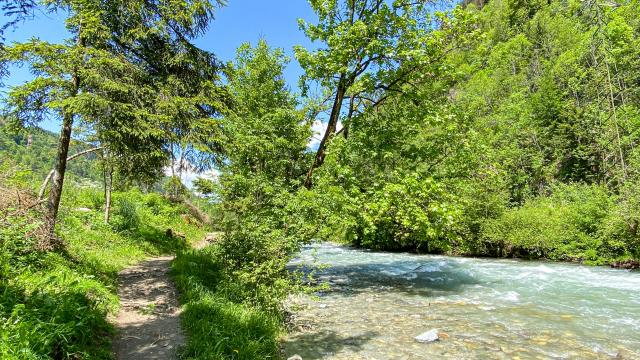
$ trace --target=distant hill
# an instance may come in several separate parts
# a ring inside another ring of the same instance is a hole
[[[0,162],[11,159],[22,168],[32,172],[33,181],[37,183],[45,178],[47,174],[53,167],[56,158],[58,135],[39,128],[30,128],[21,130],[16,133],[0,122]],[[101,181],[102,176],[97,159],[99,154],[91,153],[75,159],[68,163],[68,173],[72,179],[79,178]],[[91,145],[78,141],[73,141],[70,150],[69,155],[91,148]]]

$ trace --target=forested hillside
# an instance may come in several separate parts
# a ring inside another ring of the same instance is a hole
[[[638,142],[640,77],[638,1],[617,3],[548,1],[491,1],[479,10],[473,3],[455,12],[450,24],[443,24],[440,33],[464,24],[467,30],[447,38],[444,50],[435,58],[425,58],[429,65],[414,73],[413,78],[380,106],[367,107],[344,121],[349,136],[336,138],[321,176],[323,193],[336,194],[328,202],[344,215],[350,214],[349,220],[340,219],[331,229],[343,229],[353,242],[366,247],[505,256],[528,256],[581,261],[604,261],[638,254]]]
[[[34,182],[42,181],[53,167],[56,154],[55,153],[56,146],[58,139],[56,135],[45,130],[34,128],[17,132],[10,129],[6,126],[0,124],[0,158],[12,158],[17,163],[22,165],[21,170],[29,170]],[[78,180],[83,179],[95,181],[102,181],[102,174],[95,152],[75,159],[69,163],[69,173]],[[75,154],[93,148],[91,145],[83,143],[79,141],[74,141],[70,148],[70,153]]]

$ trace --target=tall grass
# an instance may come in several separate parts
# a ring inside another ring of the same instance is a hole
[[[236,300],[234,285],[225,270],[222,261],[222,253],[217,245],[212,245],[204,249],[181,252],[173,263],[173,272],[176,283],[182,295],[181,302],[185,305],[182,317],[183,325],[188,335],[188,342],[182,353],[182,359],[276,359],[280,358],[278,342],[278,338],[282,331],[280,316],[276,313],[267,311],[260,307]]]

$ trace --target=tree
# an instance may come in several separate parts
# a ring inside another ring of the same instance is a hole
[[[396,249],[406,246],[431,251],[440,249],[481,254],[513,254],[541,256],[534,243],[544,238],[547,256],[600,262],[613,255],[637,257],[638,221],[636,215],[640,133],[638,31],[638,2],[510,1],[466,1],[466,6],[452,10],[429,35],[436,45],[416,62],[415,76],[396,88],[361,92],[355,85],[344,93],[345,104],[355,99],[356,107],[344,106],[339,116],[349,127],[348,138],[333,137],[322,168],[315,171],[315,200],[331,215],[320,219],[330,236],[351,239],[355,244]],[[409,61],[397,65],[395,75],[412,67]],[[327,44],[339,44],[342,34],[336,32]],[[356,100],[365,96],[385,100],[380,103]],[[327,9],[337,2],[318,2]],[[531,232],[537,241],[524,241]],[[532,215],[536,220],[521,226]],[[329,55],[321,63],[332,63]]]
[[[300,168],[309,134],[310,124],[304,120],[304,111],[296,109],[297,102],[287,87],[282,74],[288,60],[281,49],[271,49],[263,39],[253,48],[248,44],[244,44],[238,48],[236,62],[228,66],[228,83],[229,93],[233,100],[231,109],[225,120],[226,136],[228,140],[225,152],[235,173],[249,174],[265,177],[266,182],[279,182],[290,190],[303,170]]]
[[[163,71],[160,78],[165,79],[176,69],[164,67],[159,70],[148,65],[167,54],[164,50],[186,48],[188,50],[169,53],[174,56],[184,56],[184,63],[189,61],[188,52],[197,53],[187,40],[202,32],[213,15],[213,4],[207,1],[191,1],[167,4],[159,1],[119,1],[71,0],[44,2],[56,9],[64,9],[69,14],[66,24],[72,37],[63,44],[53,44],[35,39],[7,47],[4,59],[11,62],[29,64],[37,78],[11,89],[8,100],[9,110],[20,123],[37,123],[50,116],[59,117],[62,122],[57,158],[48,203],[47,219],[52,239],[61,196],[68,153],[74,123],[81,122],[94,128],[103,141],[107,143],[112,154],[127,154],[137,159],[129,165],[148,164],[145,168],[129,169],[130,173],[147,169],[146,173],[159,173],[167,155],[166,136],[162,124],[167,122],[167,115],[155,111],[155,102],[164,98],[156,77],[158,71]],[[137,14],[126,21],[120,17],[128,14]],[[136,51],[144,48],[153,49],[147,52]]]
[[[193,185],[196,192],[202,196],[209,198],[216,196],[219,191],[219,188],[216,181],[206,178],[202,177],[198,177],[193,181]]]
[[[164,138],[168,144],[172,175],[181,179],[185,170],[200,172],[209,169],[220,161],[221,145],[219,122],[215,119],[227,105],[228,98],[223,87],[219,85],[221,65],[213,54],[198,48],[190,43],[190,39],[202,34],[212,17],[215,7],[223,5],[225,1],[191,0],[186,2],[140,1],[111,1],[103,5],[110,9],[119,7],[118,11],[108,11],[112,15],[105,20],[108,26],[116,35],[112,43],[113,51],[125,54],[129,60],[145,69],[149,76],[147,80],[156,93],[154,113],[158,122],[158,128],[164,130]],[[153,29],[140,36],[137,29]]]
[[[282,74],[288,60],[281,49],[271,49],[263,39],[253,48],[246,43],[238,48],[236,62],[227,65],[228,89],[233,102],[224,119],[225,146],[224,150],[225,160],[220,165],[221,174],[220,180],[226,192],[224,194],[228,204],[236,202],[248,205],[246,211],[257,211],[264,208],[269,209],[272,198],[278,194],[294,191],[300,183],[300,177],[305,171],[304,167],[306,146],[310,133],[310,124],[304,118],[304,109],[296,109],[297,102],[287,87]]]
[[[227,66],[228,89],[232,102],[223,119],[224,139],[224,160],[220,164],[219,188],[218,192],[222,217],[221,226],[226,232],[219,244],[224,254],[225,268],[238,284],[236,289],[244,291],[236,296],[248,302],[257,302],[272,309],[277,306],[274,302],[286,294],[289,286],[286,264],[300,242],[309,238],[298,220],[305,213],[293,210],[292,206],[297,192],[302,186],[307,163],[306,146],[311,135],[310,122],[305,119],[305,110],[297,108],[296,99],[286,86],[282,73],[288,60],[281,49],[271,49],[265,41],[261,41],[254,47],[244,43],[238,50],[235,62]]]
[[[345,107],[345,99],[348,99],[347,114],[343,122],[345,136],[348,132],[351,118],[364,108],[378,106],[392,93],[398,91],[416,71],[424,55],[433,52],[439,39],[431,37],[431,31],[436,23],[428,10],[430,2],[425,0],[412,2],[375,0],[355,0],[329,1],[311,0],[310,4],[320,19],[317,24],[308,24],[300,19],[300,26],[310,40],[322,43],[326,46],[310,52],[302,47],[296,47],[296,56],[305,72],[301,82],[317,81],[330,94],[327,98],[333,98],[326,130],[323,135],[312,164],[306,176],[305,185],[310,188],[313,182],[313,171],[324,162],[327,146],[336,132],[338,123]]]

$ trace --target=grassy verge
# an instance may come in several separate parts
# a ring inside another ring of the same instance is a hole
[[[275,359],[279,358],[278,338],[282,331],[279,315],[264,310],[258,306],[236,301],[233,279],[228,276],[222,263],[222,252],[216,244],[201,250],[190,250],[179,253],[173,264],[173,273],[178,288],[182,295],[181,302],[184,306],[182,318],[183,325],[188,335],[188,343],[182,354],[184,359]]]
[[[66,188],[58,232],[65,244],[64,251],[42,252],[36,250],[41,216],[37,209],[20,211],[18,201],[6,201],[0,209],[0,337],[0,359],[110,359],[112,328],[106,317],[118,309],[116,285],[118,271],[148,256],[174,252],[188,247],[188,241],[196,241],[204,236],[204,230],[186,224],[180,216],[188,211],[181,206],[173,204],[156,194],[143,194],[137,190],[114,194],[113,216],[109,224],[104,223],[99,189]],[[168,228],[185,234],[187,241],[165,235]],[[18,193],[18,189],[2,186],[6,193]],[[23,191],[22,201],[29,192]]]

